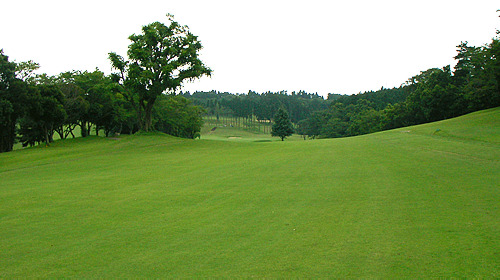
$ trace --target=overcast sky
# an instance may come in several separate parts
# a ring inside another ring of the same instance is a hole
[[[0,46],[11,60],[22,61],[33,60],[41,65],[39,72],[52,75],[71,70],[93,70],[97,67],[106,73],[112,72],[106,55],[112,51],[125,56],[129,44],[128,35],[141,32],[141,27],[156,21],[165,22],[167,13],[173,14],[180,24],[189,26],[192,33],[198,36],[204,47],[200,55],[206,65],[214,70],[212,77],[185,84],[183,90],[213,90],[243,93],[253,90],[258,92],[287,90],[289,92],[302,90],[323,95],[330,93],[351,94],[388,87],[399,86],[409,78],[426,69],[453,64],[457,46],[462,40],[477,46],[489,43],[500,26],[500,2],[496,0],[473,0],[366,1],[362,0],[326,1],[276,1],[272,0],[234,1],[145,0],[137,1],[60,1],[53,0],[35,1],[3,0],[1,4],[0,29]]]

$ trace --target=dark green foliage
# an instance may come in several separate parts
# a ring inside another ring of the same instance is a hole
[[[280,137],[283,142],[286,137],[287,137],[292,135],[294,131],[288,113],[285,109],[281,108],[279,108],[274,118],[271,133],[272,136],[275,136]]]
[[[0,90],[3,92],[9,89],[10,84],[12,83],[15,78],[15,74],[16,64],[12,62],[9,62],[9,60],[8,56],[4,55],[3,50],[4,49],[0,49]]]
[[[121,107],[123,98],[116,93],[117,84],[108,76],[104,75],[104,73],[96,69],[92,72],[83,71],[85,72],[75,71],[62,73],[57,76],[47,78],[42,80],[38,80],[38,83],[53,85],[57,86],[64,96],[63,106],[68,116],[54,129],[62,140],[70,135],[74,136],[73,130],[79,125],[83,137],[90,135],[92,127],[98,135],[100,129],[104,129],[106,136],[120,126],[120,122],[124,113]]]
[[[498,39],[493,39],[491,44],[481,47],[469,47],[466,42],[459,46],[459,53],[456,58],[459,60],[461,75],[465,76],[458,85],[461,89],[464,97],[467,103],[466,112],[473,111],[500,106],[500,70],[498,57],[500,56],[500,43]]]
[[[55,82],[63,92],[66,98],[65,106],[68,116],[64,124],[56,130],[62,139],[66,138],[69,134],[73,134],[73,130],[76,126],[80,126],[83,137],[91,134],[93,128],[98,136],[100,130],[104,130],[106,136],[113,132],[120,133],[124,127],[134,126],[130,122],[136,122],[134,110],[127,103],[123,95],[119,91],[119,85],[114,81],[112,76],[107,76],[102,72],[96,69],[92,72],[83,71],[65,72],[54,78]],[[130,121],[129,116],[133,116],[134,120]]]
[[[305,120],[302,120],[297,123],[296,130],[295,132],[300,135],[303,136],[304,140],[306,140],[306,136],[308,136],[309,126],[310,128],[310,121],[307,119],[303,119]]]
[[[4,99],[0,99],[0,144],[1,152],[10,151],[14,143],[15,133],[13,133],[11,124],[13,123],[12,118],[14,111],[12,103],[8,100]]]
[[[401,87],[389,89],[383,87],[379,90],[375,91],[370,91],[353,95],[329,95],[328,100],[334,101],[334,103],[341,103],[347,105],[356,105],[360,100],[364,100],[369,101],[371,107],[376,110],[381,110],[385,108],[388,104],[393,104],[397,103],[404,102],[409,94],[410,94],[409,90],[404,87]]]
[[[415,124],[435,121],[453,117],[462,114],[460,108],[464,102],[457,88],[453,83],[453,77],[449,65],[441,69],[430,69],[411,79],[412,92],[406,101],[409,111],[410,122]]]
[[[53,85],[36,85],[30,93],[26,103],[27,107],[25,118],[21,123],[21,132],[27,133],[22,137],[23,145],[28,145],[43,139],[47,146],[52,141],[54,132],[57,127],[63,124],[67,116],[64,107],[64,96],[57,86]]]
[[[203,123],[202,115],[204,111],[201,107],[193,105],[191,101],[181,96],[169,96],[161,95],[154,107],[154,116],[155,122],[153,126],[155,130],[163,132],[174,136],[193,139],[198,135]]]
[[[408,114],[409,115],[406,102],[401,102],[403,103],[390,104],[383,110],[381,112],[382,115],[381,126],[382,129],[391,129],[408,126],[410,126]]]
[[[24,113],[25,90],[26,86],[22,81],[16,78],[15,74],[16,64],[12,62],[9,62],[8,56],[4,55],[3,50],[0,48],[0,152],[12,151],[16,137],[16,125],[18,120]]]
[[[31,146],[31,147],[41,143],[45,141],[44,132],[41,122],[38,122],[28,117],[20,118],[19,125],[20,127],[18,133],[20,135],[19,139],[23,147]]]
[[[63,125],[56,128],[56,131],[61,139],[65,139],[70,135],[75,138],[73,131],[86,117],[88,114],[90,106],[90,102],[86,98],[85,91],[74,83],[66,83],[58,85],[61,91],[62,91],[65,97],[64,108],[67,114],[67,117]],[[87,129],[82,135],[83,137],[87,136]]]
[[[233,94],[225,92],[220,92],[213,91],[209,92],[182,93],[182,95],[191,100],[197,105],[203,106],[207,110],[207,114],[211,116],[219,116],[249,118],[254,116],[259,120],[266,120],[270,121],[280,107],[286,108],[293,123],[297,123],[302,120],[308,118],[313,112],[326,109],[328,105],[327,101],[317,94],[311,94],[303,91],[288,93],[284,91],[278,92],[267,92],[260,94],[250,90],[247,94]]]

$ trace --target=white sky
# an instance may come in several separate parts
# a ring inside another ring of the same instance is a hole
[[[165,22],[167,13],[171,13],[180,24],[189,26],[192,33],[198,36],[204,47],[201,53],[202,61],[214,70],[212,77],[185,84],[183,91],[213,90],[243,93],[253,90],[258,92],[287,90],[289,92],[302,90],[323,95],[330,93],[351,94],[388,87],[398,86],[421,71],[454,63],[457,45],[463,40],[477,46],[489,43],[500,26],[500,2],[496,0],[421,0],[417,1],[391,0],[368,1],[360,0],[328,1],[324,0],[282,1],[267,0],[239,1],[152,0],[130,1],[2,0],[0,22],[0,46],[11,60],[22,61],[33,60],[41,65],[39,72],[54,75],[71,70],[93,70],[97,67],[106,73],[112,72],[106,55],[112,51],[125,56],[129,44],[128,35],[141,32],[141,27],[156,21]]]

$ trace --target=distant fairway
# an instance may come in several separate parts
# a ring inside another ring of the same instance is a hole
[[[0,154],[0,278],[53,277],[101,278],[132,277],[206,277],[409,278],[447,277],[500,278],[500,107],[445,121],[350,138],[303,141],[287,141],[248,134],[234,130],[198,140],[186,140],[163,135],[123,136],[119,139],[94,137],[57,141],[49,148],[41,147]]]

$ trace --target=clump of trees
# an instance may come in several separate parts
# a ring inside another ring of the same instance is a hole
[[[199,133],[203,124],[202,116],[205,111],[202,107],[193,105],[191,101],[181,96],[172,96],[160,95],[153,111],[153,118],[155,121],[153,126],[157,131],[161,131],[168,134],[180,137],[194,139]]]
[[[75,137],[75,129],[80,128],[81,137],[86,137],[94,131],[97,136],[101,130],[107,136],[113,133],[134,133],[140,130],[164,132],[179,137],[194,138],[201,129],[203,109],[182,96],[176,96],[176,92],[184,80],[191,80],[204,75],[210,75],[211,69],[205,66],[198,57],[202,45],[186,26],[182,26],[174,20],[172,15],[167,15],[168,25],[156,22],[143,27],[142,34],[133,34],[128,38],[133,42],[129,45],[128,60],[114,53],[109,54],[111,64],[119,72],[107,75],[97,69],[93,72],[81,71],[65,72],[55,76],[35,75],[34,71],[39,69],[39,65],[33,61],[14,63],[0,49],[0,152],[11,151],[17,139],[25,146],[31,146],[44,142],[48,146],[56,132],[61,140],[70,136]]]

